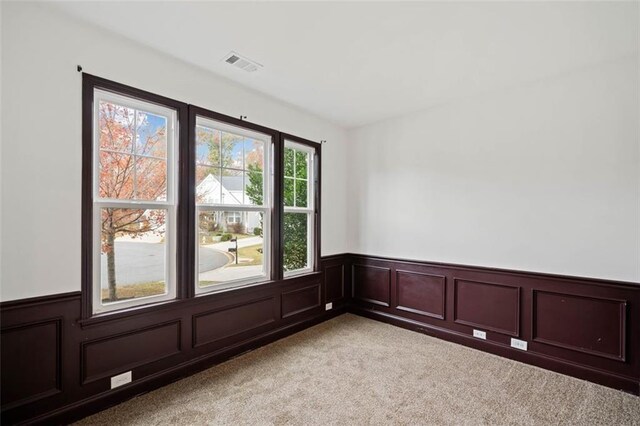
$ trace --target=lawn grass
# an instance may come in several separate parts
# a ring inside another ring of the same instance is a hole
[[[239,265],[234,261],[227,266],[231,267],[250,266],[258,265],[262,265],[263,259],[263,254],[258,250],[262,250],[263,245],[260,244],[238,248]]]
[[[233,238],[243,239],[257,236],[253,234],[232,234],[233,236]]]
[[[165,294],[165,281],[155,281],[144,283],[121,286],[117,286],[116,289],[117,300],[122,300],[156,295]],[[111,301],[108,299],[109,293],[109,289],[102,289],[102,303]]]
[[[222,235],[228,233],[222,233],[217,231],[213,232],[207,234],[203,236],[198,237],[201,244],[214,244],[220,242],[229,242],[229,240],[225,241],[214,241],[214,237],[219,237]],[[236,238],[240,240],[257,236],[253,234],[243,234],[229,233],[232,235],[232,239]]]

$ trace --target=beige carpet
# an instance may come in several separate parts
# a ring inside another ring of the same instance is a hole
[[[133,425],[270,424],[318,425],[323,424],[511,424],[640,425],[640,398],[597,385],[356,316],[344,315],[322,324],[85,419],[79,424],[92,425],[129,424]]]

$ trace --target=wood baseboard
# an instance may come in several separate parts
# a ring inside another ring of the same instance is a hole
[[[480,340],[476,339],[469,335],[396,316],[394,315],[350,305],[347,312],[423,334],[510,359],[592,382],[640,396],[640,381],[632,378],[613,374],[609,372],[576,364],[569,361],[531,352],[520,352],[502,343]]]

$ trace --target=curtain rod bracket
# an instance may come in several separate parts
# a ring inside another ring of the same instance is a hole
[[[77,70],[78,72],[82,72],[82,67],[81,65],[77,65]]]

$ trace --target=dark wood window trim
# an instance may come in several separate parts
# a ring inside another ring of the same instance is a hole
[[[315,187],[314,264],[314,269],[308,276],[320,272],[321,145],[294,135],[286,134],[273,129],[145,91],[88,74],[83,73],[82,108],[82,305],[82,318],[79,322],[84,326],[138,314],[152,310],[170,309],[182,300],[191,299],[195,297],[195,205],[195,124],[197,116],[202,116],[232,125],[264,133],[272,137],[274,171],[271,240],[271,278],[257,285],[276,285],[284,280],[282,264],[283,254],[283,240],[282,229],[284,180],[283,176],[284,160],[284,141],[289,140],[314,148],[316,158],[314,170]],[[93,107],[95,89],[100,89],[176,110],[178,126],[178,149],[179,161],[176,173],[178,180],[177,209],[176,284],[176,299],[145,304],[104,313],[94,314],[92,304],[93,276]],[[241,292],[246,286],[224,291],[200,294],[197,298],[209,298],[224,293]],[[291,280],[299,279],[298,275],[285,278]]]

